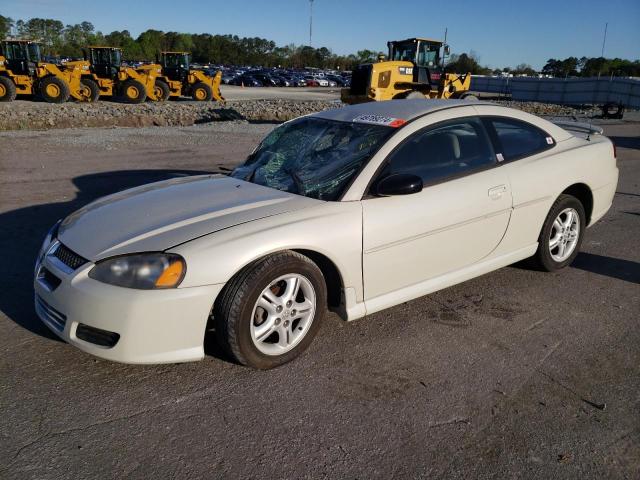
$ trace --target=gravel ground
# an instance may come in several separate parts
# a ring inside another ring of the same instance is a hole
[[[158,103],[149,102],[133,105],[104,100],[92,104],[71,102],[60,105],[37,101],[20,100],[9,103],[0,103],[0,130],[26,130],[59,128],[110,127],[187,126],[196,124],[234,120],[263,121],[281,122],[303,115],[327,109],[340,107],[339,90],[280,88],[243,88],[226,86],[222,93],[230,99],[225,105],[209,102],[204,103],[185,100]],[[531,102],[519,102],[497,99],[495,102],[540,115],[571,116],[583,116],[586,112],[569,107]]]
[[[603,478],[638,479],[640,471],[640,250],[640,123],[607,121],[603,126],[618,146],[619,186],[611,212],[587,233],[582,251],[573,266],[555,274],[533,272],[518,264],[347,324],[330,314],[309,351],[293,363],[272,371],[258,372],[229,363],[208,339],[206,360],[183,365],[126,366],[95,359],[59,341],[35,318],[31,284],[33,261],[43,234],[55,220],[97,197],[135,185],[179,175],[224,170],[241,161],[272,126],[235,121],[182,127],[65,129],[0,133],[0,249],[4,254],[0,293],[0,479],[143,478],[545,478]]]

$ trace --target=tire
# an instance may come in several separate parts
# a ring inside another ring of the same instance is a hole
[[[214,305],[213,313],[217,343],[241,364],[259,369],[270,369],[291,361],[303,352],[313,340],[324,318],[327,302],[325,279],[317,265],[307,257],[292,251],[285,251],[259,259],[243,269],[227,284]],[[293,283],[285,281],[293,277],[298,279],[298,295],[293,302],[286,303],[287,292]],[[271,314],[257,303],[272,307]],[[269,295],[276,302],[266,301],[265,295]],[[305,307],[308,315],[300,315]],[[294,311],[297,304],[300,311]],[[287,332],[282,338],[280,332]],[[259,326],[265,327],[261,333]],[[314,302],[309,300],[315,295]],[[313,303],[313,308],[307,307]]]
[[[140,82],[134,79],[128,79],[122,83],[121,90],[121,95],[124,102],[132,104],[136,104],[143,103],[146,98],[146,91],[144,85]]]
[[[0,76],[0,102],[10,102],[16,99],[16,89],[15,85],[11,79],[6,77]]]
[[[155,92],[157,97],[158,97],[157,101],[162,102],[167,100],[170,96],[170,89],[168,85],[165,81],[161,80],[156,80],[155,85]]]
[[[420,92],[416,91],[413,91],[409,93],[403,98],[408,99],[424,99],[426,98],[424,94]]]
[[[476,95],[472,94],[465,94],[460,97],[461,99],[471,101],[478,101],[479,99]]]
[[[212,91],[210,86],[202,82],[198,82],[193,85],[191,91],[193,100],[198,101],[210,101],[212,98]]]
[[[85,101],[90,102],[95,102],[99,99],[100,91],[97,83],[92,79],[88,78],[86,79],[81,79],[82,86],[88,89],[88,94],[86,97]]]
[[[59,78],[54,76],[49,76],[40,81],[39,90],[41,96],[46,102],[59,104],[65,102],[69,99],[70,93],[69,88],[66,82]]]
[[[571,264],[579,252],[583,239],[586,226],[586,217],[584,207],[578,199],[570,195],[562,194],[553,204],[544,222],[538,241],[538,249],[531,259],[535,267],[541,270],[550,272],[559,270]],[[566,228],[567,214],[570,210],[577,218],[577,233],[575,229],[575,220],[565,233],[556,223],[557,218],[563,224],[561,228]],[[554,239],[558,239],[558,246],[550,248]],[[564,253],[560,250],[564,242]]]

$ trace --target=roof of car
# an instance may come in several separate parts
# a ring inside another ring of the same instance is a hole
[[[485,102],[451,99],[404,99],[375,102],[369,102],[346,106],[342,108],[332,109],[316,113],[313,116],[331,120],[351,122],[360,117],[372,115],[409,121],[435,111],[450,108],[471,105],[485,104]]]

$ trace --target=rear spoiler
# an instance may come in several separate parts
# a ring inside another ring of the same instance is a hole
[[[586,123],[579,122],[559,121],[553,121],[552,123],[568,131],[584,135],[603,135],[603,128]]]

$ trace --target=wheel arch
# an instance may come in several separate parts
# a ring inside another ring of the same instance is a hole
[[[584,208],[586,217],[586,222],[588,226],[591,222],[592,215],[594,202],[593,195],[591,188],[587,185],[583,183],[576,183],[564,189],[560,194],[565,194],[570,195],[576,198],[580,201]]]
[[[280,253],[289,251],[298,253],[310,259],[320,270],[324,278],[327,291],[327,308],[336,308],[340,307],[342,300],[342,291],[344,284],[343,277],[336,263],[325,254],[313,249],[293,247],[291,248],[280,248],[276,250],[267,252],[250,259],[243,264],[237,267],[226,282],[227,285],[236,277],[240,275],[254,264],[267,257]]]
[[[336,308],[340,306],[342,299],[343,280],[340,271],[334,262],[327,256],[317,251],[305,249],[292,249],[292,251],[299,253],[311,259],[318,267],[321,271],[325,280],[325,284],[327,289],[327,299],[328,307]]]

